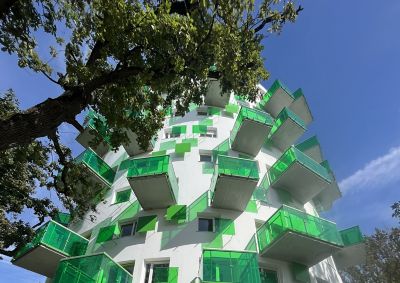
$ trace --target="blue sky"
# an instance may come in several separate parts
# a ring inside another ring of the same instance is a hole
[[[305,0],[302,5],[304,9],[296,23],[287,25],[280,36],[271,35],[264,41],[265,49],[263,54],[266,59],[265,65],[271,74],[271,79],[263,84],[268,88],[277,77],[293,90],[302,87],[315,119],[309,128],[307,135],[317,134],[323,149],[325,158],[329,160],[343,193],[343,197],[335,203],[333,209],[323,216],[337,222],[340,229],[359,224],[365,234],[371,234],[375,227],[388,228],[398,224],[391,216],[390,205],[400,198],[400,98],[397,94],[396,82],[400,77],[400,38],[397,30],[400,25],[400,2],[395,0],[380,1],[344,0],[329,1],[325,0]],[[44,78],[28,70],[21,70],[16,67],[15,58],[0,52],[0,93],[12,87],[20,99],[22,108],[26,108],[47,98],[57,96],[60,92],[57,86],[50,83]],[[0,261],[0,282],[44,282],[42,277],[11,265],[7,262]],[[72,128],[65,126],[61,130],[65,142],[72,145],[76,153],[80,147],[72,142],[77,132]]]

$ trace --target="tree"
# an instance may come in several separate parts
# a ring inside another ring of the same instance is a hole
[[[348,268],[341,272],[342,278],[345,283],[395,283],[400,282],[400,229],[396,227],[386,231],[384,230],[376,229],[373,235],[365,237],[365,243],[367,255],[366,264]],[[396,215],[396,209],[393,205],[394,215],[392,216],[399,218],[398,214]]]
[[[166,111],[173,104],[179,114],[183,114],[191,103],[201,104],[207,88],[207,79],[210,74],[210,65],[217,69],[211,73],[220,79],[223,91],[232,91],[251,101],[257,99],[256,83],[269,77],[261,58],[262,44],[266,32],[279,32],[287,21],[294,22],[302,8],[289,1],[265,0],[256,3],[252,0],[234,1],[206,0],[36,0],[5,0],[0,3],[0,46],[3,52],[18,55],[18,65],[23,68],[29,68],[43,75],[62,89],[59,96],[44,101],[24,111],[19,109],[11,91],[4,95],[0,106],[4,109],[0,121],[0,134],[1,169],[10,179],[1,179],[0,184],[5,200],[12,193],[9,186],[24,194],[25,198],[15,199],[16,207],[0,203],[2,229],[8,229],[9,233],[0,235],[0,253],[12,255],[11,247],[19,247],[30,239],[31,227],[17,219],[24,207],[32,207],[40,225],[46,217],[54,214],[57,210],[49,199],[35,200],[31,184],[40,184],[48,190],[55,190],[63,205],[77,215],[96,206],[85,202],[91,195],[81,196],[71,180],[85,181],[77,165],[73,163],[69,149],[61,144],[57,130],[62,123],[69,123],[81,131],[84,130],[74,117],[89,106],[107,118],[107,134],[114,149],[128,139],[123,129],[130,129],[139,136],[139,144],[145,149],[156,131],[161,128]],[[43,50],[38,33],[52,38],[53,45],[47,46],[51,57],[59,57],[65,61],[65,70],[56,70],[37,52],[39,45]],[[17,160],[25,170],[22,176],[16,175],[8,162]],[[48,161],[53,152],[59,157],[55,160]],[[102,141],[96,139],[94,147]]]

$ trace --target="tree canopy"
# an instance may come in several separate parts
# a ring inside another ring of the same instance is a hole
[[[60,143],[58,128],[63,123],[69,123],[79,130],[84,131],[76,119],[77,115],[90,106],[106,118],[108,126],[107,131],[112,148],[117,149],[127,138],[125,129],[130,129],[138,135],[140,145],[146,149],[151,138],[161,127],[168,108],[173,106],[179,115],[186,112],[190,103],[202,104],[206,90],[211,65],[217,70],[212,74],[219,78],[224,91],[234,92],[247,100],[255,101],[257,93],[257,83],[268,78],[261,53],[263,49],[263,41],[267,33],[279,33],[286,22],[294,22],[302,8],[292,1],[266,0],[259,1],[177,0],[5,0],[0,3],[0,50],[18,56],[18,67],[28,68],[48,78],[49,83],[57,84],[62,92],[26,110],[20,110],[14,94],[11,90],[2,95],[0,102],[0,190],[0,229],[8,233],[0,233],[0,253],[13,256],[14,250],[29,240],[32,234],[32,225],[19,219],[19,215],[26,209],[31,209],[38,219],[34,227],[58,211],[51,199],[35,197],[37,189],[54,190],[64,206],[74,214],[81,215],[89,209],[95,209],[95,205],[86,201],[98,192],[81,193],[70,180],[78,178],[80,182],[86,182],[78,165],[73,163],[70,150]],[[63,70],[55,69],[39,50],[50,50],[48,56],[61,58],[66,64]],[[42,41],[44,35],[52,39]]]

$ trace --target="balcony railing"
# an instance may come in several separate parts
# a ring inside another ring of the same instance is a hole
[[[23,256],[36,247],[40,245],[43,245],[62,254],[66,256],[77,256],[85,254],[88,243],[88,240],[79,235],[65,227],[53,221],[49,221],[49,222],[37,230],[35,235],[32,241],[18,251],[13,260],[15,260]]]
[[[306,126],[303,120],[293,112],[288,109],[289,108],[284,108],[277,117],[275,121],[275,123],[270,132],[269,136],[271,136],[276,132],[278,131],[280,127],[284,124],[287,119],[290,119],[305,130],[306,130]]]
[[[111,186],[114,180],[115,176],[115,171],[92,150],[88,148],[75,159],[75,162],[85,164],[91,170],[102,180],[109,186]]]
[[[132,275],[117,263],[112,260],[106,253],[92,255],[72,258],[61,260],[54,278],[54,283],[84,282],[87,283],[132,283]]]
[[[358,225],[344,230],[341,230],[340,233],[344,246],[346,247],[362,243],[364,242],[364,238]]]
[[[230,176],[242,177],[244,178],[259,179],[259,172],[258,167],[256,162],[252,160],[221,155],[218,155],[218,174],[222,174]]]
[[[170,165],[170,159],[168,155],[158,156],[142,158],[135,159],[131,159],[127,165],[129,169],[128,170],[128,178],[132,177],[136,177],[169,173]]]
[[[269,246],[287,232],[290,231],[297,233],[338,246],[343,246],[343,242],[335,223],[329,221],[315,216],[313,216],[301,211],[284,205],[267,220],[257,231],[258,242],[260,253]]]
[[[293,164],[296,162],[298,162],[328,182],[331,182],[331,179],[327,170],[322,166],[302,152],[296,148],[292,146],[293,147],[289,148],[269,170],[269,178],[271,186],[274,182],[281,177],[284,172]]]
[[[86,117],[86,121],[84,124],[85,127],[88,127],[94,130],[103,138],[105,142],[109,143],[110,138],[107,132],[108,132],[108,126],[105,118],[101,115],[90,109]]]

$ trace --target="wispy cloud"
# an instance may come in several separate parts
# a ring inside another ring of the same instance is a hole
[[[339,185],[343,194],[357,191],[363,189],[373,189],[377,188],[400,181],[400,145],[399,147],[393,148],[386,154],[375,159],[369,162],[361,169],[357,171],[350,176],[340,181]]]

